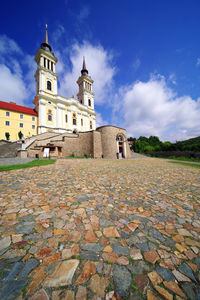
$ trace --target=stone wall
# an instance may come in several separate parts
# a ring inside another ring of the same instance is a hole
[[[116,138],[118,134],[122,134],[124,138],[125,150],[125,158],[131,157],[131,153],[130,148],[128,144],[126,134],[126,130],[118,127],[110,126],[103,126],[96,129],[96,131],[80,132],[77,134],[73,134],[63,135],[52,137],[45,137],[45,139],[35,140],[28,149],[28,153],[30,157],[36,157],[36,153],[40,159],[43,157],[43,153],[42,149],[49,143],[53,145],[62,149],[62,156],[69,156],[73,154],[76,156],[81,156],[88,155],[94,158],[107,158],[116,159],[118,151],[119,151]],[[50,153],[50,157],[56,157],[58,156],[57,147],[56,151]]]
[[[96,129],[96,130],[101,133],[102,149],[104,159],[105,158],[107,158],[116,159],[117,157],[118,150],[116,138],[118,134],[120,134],[124,136],[125,144],[125,149],[126,147],[125,154],[125,158],[130,158],[131,156],[130,148],[128,144],[126,133],[126,131],[125,129],[113,126],[103,126]]]
[[[7,142],[5,143],[1,143],[0,146],[0,157],[3,158],[7,158],[16,157],[17,155],[17,153],[21,146],[22,145],[16,142]]]
[[[56,143],[57,144],[64,148],[62,148],[62,155],[64,156],[68,156],[72,154],[73,154],[76,156],[82,156],[86,154],[89,155],[93,156],[93,132],[91,131],[87,132],[77,134],[79,135],[74,135],[74,137],[66,137],[64,138],[64,142]]]
[[[102,150],[102,146],[101,133],[96,131],[93,131],[93,157],[96,158],[101,158],[103,153]]]

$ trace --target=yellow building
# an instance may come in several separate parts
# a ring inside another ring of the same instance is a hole
[[[6,133],[9,133],[9,140],[18,140],[19,138],[18,133],[21,131],[24,137],[26,138],[37,134],[38,115],[36,111],[34,109],[22,106],[16,104],[11,102],[11,103],[0,101],[0,139],[6,139]]]

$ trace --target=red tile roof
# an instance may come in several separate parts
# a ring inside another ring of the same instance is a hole
[[[34,109],[18,105],[17,104],[11,103],[0,101],[0,109],[2,109],[14,111],[26,114],[34,115],[37,116],[37,113]]]

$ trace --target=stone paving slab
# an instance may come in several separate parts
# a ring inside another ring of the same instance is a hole
[[[59,160],[53,165],[0,173],[0,299],[29,299],[36,300],[43,299],[64,300],[139,299],[199,299],[200,293],[200,169],[172,164],[160,159],[147,158],[130,160],[97,160],[91,159]]]

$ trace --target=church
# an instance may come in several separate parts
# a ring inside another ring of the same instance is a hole
[[[83,57],[83,63],[79,78],[77,80],[78,89],[77,98],[73,96],[69,98],[58,95],[58,75],[56,72],[56,64],[58,60],[54,54],[48,40],[48,33],[46,24],[45,38],[41,46],[37,51],[35,56],[35,60],[37,64],[37,69],[35,73],[36,90],[36,94],[33,102],[35,106],[34,109],[17,105],[14,103],[9,103],[0,101],[0,122],[1,124],[0,139],[10,136],[10,140],[18,140],[19,129],[23,135],[23,143],[18,151],[18,156],[23,157],[31,157],[42,158],[46,156],[51,157],[63,157],[72,155],[79,156],[89,156],[95,158],[127,158],[131,157],[131,153],[126,136],[126,130],[115,126],[107,125],[96,128],[96,117],[94,103],[93,81],[88,72],[86,65],[85,57]]]
[[[37,64],[37,69],[35,74],[36,86],[36,95],[33,103],[35,104],[35,109],[38,114],[38,134],[46,132],[50,130],[56,133],[76,132],[83,132],[97,129],[96,128],[96,115],[94,109],[94,94],[92,88],[93,81],[89,75],[86,67],[85,58],[83,58],[83,64],[81,72],[81,76],[77,79],[78,89],[78,95],[77,93],[78,100],[73,97],[68,98],[58,95],[57,90],[57,86],[58,74],[56,74],[56,67],[57,59],[52,52],[51,46],[49,45],[48,38],[47,25],[46,27],[45,37],[40,49],[36,52],[35,60]]]

